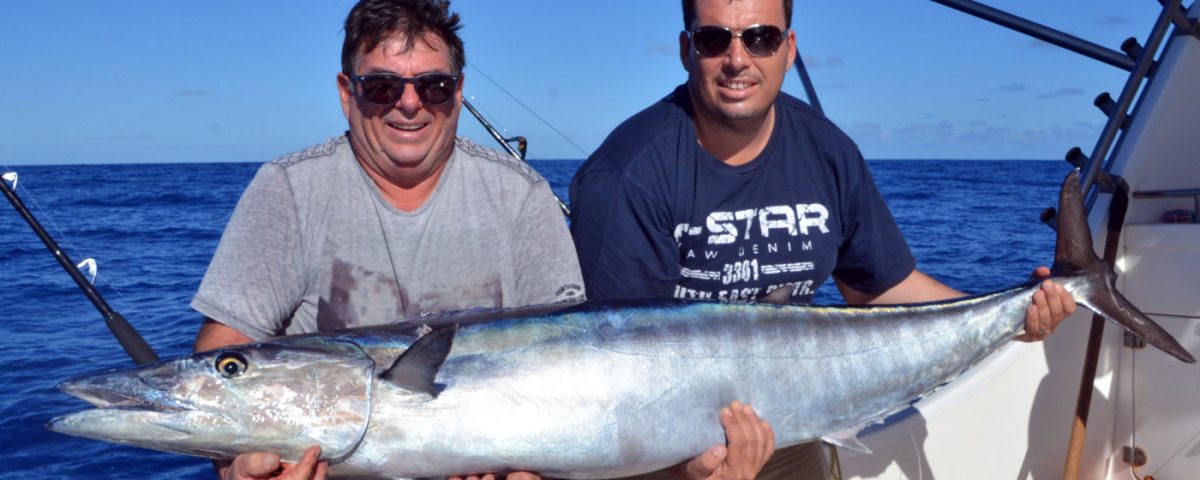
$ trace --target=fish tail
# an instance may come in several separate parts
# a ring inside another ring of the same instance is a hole
[[[1131,331],[1159,349],[1187,363],[1195,363],[1195,358],[1167,332],[1124,297],[1116,288],[1116,272],[1096,255],[1085,211],[1078,170],[1074,170],[1067,177],[1060,192],[1059,217],[1055,259],[1051,276],[1072,279],[1072,283],[1078,282],[1078,288],[1073,289],[1076,302]]]

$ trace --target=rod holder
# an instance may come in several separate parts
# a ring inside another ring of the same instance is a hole
[[[1117,104],[1108,92],[1104,92],[1097,96],[1094,101],[1093,104],[1103,112],[1107,117],[1111,117],[1117,113]],[[1123,130],[1127,130],[1130,123],[1130,119],[1127,115],[1122,121],[1120,128]]]
[[[1111,117],[1116,112],[1116,103],[1108,92],[1104,92],[1096,97],[1093,103],[1097,107],[1107,116]]]
[[[1056,208],[1052,207],[1048,207],[1042,211],[1039,218],[1041,222],[1045,224],[1053,231],[1057,232],[1058,228],[1058,220]]]
[[[1120,45],[1120,49],[1127,54],[1130,58],[1136,62],[1144,53],[1144,49],[1137,40],[1135,37],[1129,37]]]
[[[1121,44],[1120,49],[1127,54],[1130,58],[1136,62],[1146,53],[1144,47],[1135,39],[1137,38],[1129,37]],[[1156,74],[1157,66],[1157,62],[1151,61],[1147,73],[1147,77],[1152,77]]]
[[[1080,147],[1074,147],[1066,154],[1065,158],[1068,163],[1074,167],[1080,169],[1085,168],[1089,160],[1089,158],[1082,151]]]
[[[1065,158],[1067,162],[1076,168],[1082,170],[1086,168],[1090,161],[1089,157],[1083,153],[1080,147],[1074,147],[1066,154]],[[1099,170],[1096,175],[1096,181],[1101,192],[1108,193],[1114,192],[1116,187],[1116,182],[1112,176],[1107,172]]]

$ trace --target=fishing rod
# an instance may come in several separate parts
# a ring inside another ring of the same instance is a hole
[[[7,174],[4,180],[0,180],[0,188],[19,215],[26,221],[50,251],[61,266],[70,276],[104,318],[106,325],[125,351],[138,366],[158,361],[159,357],[144,339],[121,314],[113,310],[107,303],[96,288],[86,279],[66,253],[62,251],[55,240],[50,236],[17,195],[15,191],[15,175],[13,178],[14,187],[9,187]]]
[[[480,123],[495,140],[511,155],[520,161],[526,162],[525,154],[526,156],[527,141],[524,137],[520,136],[509,138],[504,138],[470,103],[464,97],[463,104],[467,109]],[[570,211],[564,202],[555,194],[551,192],[564,215],[570,217]],[[514,141],[518,143],[519,152],[511,146]]]

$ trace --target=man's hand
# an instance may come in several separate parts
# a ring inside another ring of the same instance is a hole
[[[766,421],[760,419],[750,406],[735,401],[729,406],[721,410],[721,421],[726,433],[727,445],[715,446],[700,456],[672,469],[672,473],[677,477],[693,480],[746,480],[755,478],[775,450],[775,439],[773,431]]]
[[[514,472],[500,478],[507,480],[541,480],[541,477],[535,474],[528,472]],[[487,474],[483,475],[472,475],[465,477],[449,477],[448,480],[495,480],[496,478],[494,474]]]
[[[237,456],[229,466],[220,470],[222,480],[325,480],[327,476],[328,462],[324,461],[318,461],[321,450],[319,446],[312,446],[305,451],[299,462],[292,464],[281,462],[279,455],[263,452],[248,453]]]
[[[1065,288],[1049,279],[1050,271],[1046,266],[1035,268],[1034,277],[1043,279],[1040,289],[1034,293],[1033,302],[1027,310],[1026,315],[1025,333],[1015,338],[1021,341],[1031,342],[1043,340],[1055,331],[1062,320],[1074,313],[1076,306],[1075,300]]]

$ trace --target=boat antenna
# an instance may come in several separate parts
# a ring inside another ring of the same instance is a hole
[[[144,339],[121,314],[111,308],[97,290],[84,276],[76,265],[46,231],[15,192],[16,174],[12,172],[3,174],[3,180],[0,180],[0,189],[18,213],[29,225],[50,251],[61,266],[70,276],[104,318],[106,325],[125,351],[138,366],[158,361],[159,357]],[[11,180],[13,186],[8,185]]]

